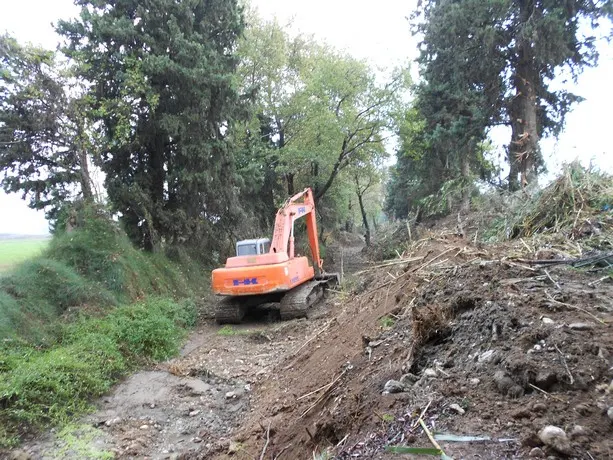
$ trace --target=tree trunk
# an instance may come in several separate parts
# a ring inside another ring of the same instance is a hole
[[[79,159],[80,167],[80,180],[82,193],[84,201],[89,203],[93,201],[94,195],[93,197],[92,183],[90,175],[89,170],[87,155],[84,151],[80,150],[77,153]]]
[[[371,244],[371,240],[370,229],[366,213],[363,202],[362,195],[363,194],[358,193],[358,199],[361,213],[364,227],[365,229],[365,238],[366,246],[370,246]]]
[[[345,223],[345,231],[349,232],[353,232],[353,225],[352,206],[352,202],[350,198],[348,205],[348,209],[349,213],[348,212],[348,217]]]
[[[289,196],[293,196],[295,194],[294,181],[294,173],[287,173],[286,175],[287,187],[287,191]]]
[[[537,96],[536,92],[540,77],[538,71],[535,67],[535,58],[530,37],[520,35],[516,46],[517,52],[515,70],[512,81],[515,88],[515,96],[510,108],[512,131],[512,138],[509,150],[509,157],[512,175],[519,173],[521,177],[519,185],[523,187],[537,180],[537,169],[540,162]],[[519,0],[520,10],[520,21],[524,28],[534,11],[535,6],[533,0]],[[509,176],[509,188],[517,187],[517,178]]]
[[[462,187],[461,192],[461,212],[468,212],[470,209],[470,181],[471,177],[470,172],[469,156],[472,150],[473,141],[472,140],[468,142],[468,146],[466,150],[460,159],[461,163],[461,175],[463,179]]]

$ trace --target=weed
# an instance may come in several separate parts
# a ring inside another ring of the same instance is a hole
[[[225,325],[218,331],[218,335],[225,336],[232,336],[237,334],[238,332],[230,325]]]
[[[131,306],[123,306],[113,310],[104,318],[87,317],[83,314],[75,318],[73,322],[62,326],[59,336],[60,343],[51,349],[34,348],[20,341],[5,342],[0,350],[1,379],[0,386],[0,446],[13,446],[23,428],[32,429],[41,428],[50,424],[65,424],[73,417],[91,410],[90,400],[107,392],[113,383],[142,361],[165,359],[176,354],[185,332],[183,328],[193,323],[195,319],[195,307],[189,303],[178,303],[169,299],[154,298]]]
[[[391,328],[395,324],[395,320],[391,317],[389,316],[385,316],[379,319],[380,328],[381,327],[385,329]]]
[[[55,452],[51,452],[51,456],[57,458],[66,458],[69,452],[79,458],[96,459],[104,460],[115,458],[114,454],[108,451],[100,450],[94,447],[94,442],[96,438],[101,436],[104,432],[89,425],[78,425],[68,424],[58,434],[58,440],[64,445]]]

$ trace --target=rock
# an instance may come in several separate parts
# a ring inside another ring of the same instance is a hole
[[[572,439],[576,439],[589,436],[589,432],[588,432],[587,428],[584,427],[579,425],[574,425],[576,426],[573,426],[569,433],[569,437]]]
[[[489,350],[485,352],[478,356],[478,362],[481,363],[485,363],[490,362],[495,354],[495,350]]]
[[[200,412],[200,410],[192,410],[194,411],[190,411],[189,414],[190,417],[194,417],[198,415]]]
[[[147,430],[149,429],[149,425],[143,424],[145,425],[141,425],[140,428],[142,430]]]
[[[472,386],[478,386],[480,383],[481,382],[480,379],[476,378],[471,378],[469,382]]]
[[[510,378],[506,372],[502,370],[497,370],[493,377],[494,382],[499,392],[510,397],[515,398],[521,397],[525,393],[522,387],[518,385]]]
[[[568,325],[569,328],[573,330],[583,331],[586,330],[591,330],[595,327],[594,326],[588,323],[573,323]]]
[[[607,412],[607,415],[611,422],[613,422],[613,406],[611,408],[610,406]]]
[[[401,382],[394,380],[390,380],[385,383],[383,393],[385,394],[396,393],[400,393],[406,391],[406,389],[405,385]]]
[[[552,319],[547,317],[543,317],[542,320],[543,323],[548,325],[556,323]]]
[[[558,382],[558,378],[556,372],[546,371],[540,371],[537,375],[535,381],[536,386],[546,391],[550,389],[554,385]]]
[[[452,404],[448,407],[455,412],[460,415],[464,415],[465,413],[465,411],[460,405],[456,404]]]
[[[570,455],[572,451],[570,443],[564,430],[558,427],[550,425],[543,428],[538,434],[539,439],[546,445],[563,454]]]
[[[423,377],[430,378],[435,378],[437,375],[437,371],[431,368],[428,368],[423,371]]]
[[[546,412],[547,408],[547,405],[539,402],[540,403],[536,403],[532,406],[532,410],[535,412],[541,413]]]
[[[575,409],[576,412],[583,416],[587,416],[591,414],[593,411],[589,404],[585,403],[581,403],[576,406]]]
[[[229,444],[228,449],[228,454],[232,455],[233,454],[238,453],[241,449],[241,444],[237,442],[233,441],[232,440]]]
[[[232,391],[228,391],[230,392],[225,393],[225,399],[235,399],[237,396],[236,392]]]
[[[410,373],[406,373],[400,378],[400,382],[404,385],[411,385],[418,381],[419,377],[415,375]]]
[[[545,455],[542,449],[536,447],[532,449],[531,448],[529,455],[530,458],[545,458]]]

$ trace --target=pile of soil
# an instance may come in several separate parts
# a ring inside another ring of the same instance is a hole
[[[446,231],[428,233],[404,252],[405,256],[358,273],[357,291],[336,298],[340,305],[332,309],[328,321],[307,339],[298,353],[278,363],[270,379],[255,388],[250,413],[233,438],[232,448],[221,444],[213,457],[210,450],[197,458],[261,458],[304,458],[323,453],[329,458],[394,458],[398,455],[384,451],[387,445],[431,446],[418,420],[421,419],[432,432],[489,437],[479,443],[439,442],[447,454],[456,458],[509,458],[538,457],[609,458],[613,453],[613,426],[609,408],[613,406],[613,353],[611,277],[600,270],[578,270],[562,265],[545,268],[509,259],[509,253],[533,259],[537,254],[525,254],[527,241],[484,247]],[[549,424],[565,431],[564,445],[543,442],[537,434]]]

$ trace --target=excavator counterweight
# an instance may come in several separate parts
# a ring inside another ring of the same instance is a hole
[[[214,293],[225,297],[217,307],[216,318],[219,323],[236,323],[241,321],[248,310],[263,305],[278,310],[282,320],[306,316],[308,308],[318,301],[323,295],[324,289],[339,282],[338,274],[325,274],[320,256],[314,200],[311,189],[308,188],[288,199],[278,211],[276,216],[273,236],[268,252],[262,254],[258,249],[266,246],[268,239],[248,240],[248,245],[237,244],[237,255],[227,259],[225,267],[212,270],[212,288]],[[294,222],[303,216],[306,220],[306,228],[314,266],[310,265],[307,257],[294,255]],[[240,250],[246,245],[249,249]]]

